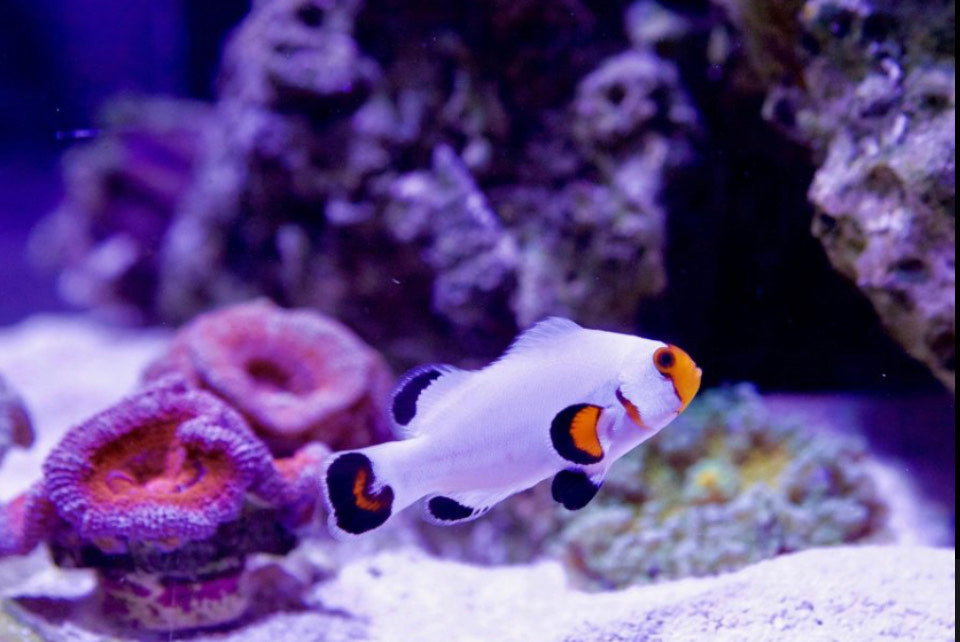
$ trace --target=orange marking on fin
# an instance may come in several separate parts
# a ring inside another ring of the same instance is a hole
[[[619,387],[616,391],[616,396],[618,400],[624,408],[631,420],[641,428],[647,428],[643,421],[637,407],[623,395]]]
[[[384,507],[383,502],[368,497],[366,493],[367,475],[367,470],[361,469],[357,471],[352,490],[356,506],[363,510],[370,511],[376,511],[380,510]]]
[[[586,406],[574,415],[570,425],[570,433],[576,448],[596,458],[602,457],[603,451],[597,435],[597,426],[601,409],[596,406]]]

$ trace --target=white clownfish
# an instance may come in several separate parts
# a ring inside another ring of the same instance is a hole
[[[569,510],[581,509],[596,495],[612,463],[666,426],[685,409],[700,387],[701,371],[683,350],[665,343],[629,335],[583,328],[567,319],[550,318],[523,332],[499,359],[481,370],[468,371],[445,365],[418,366],[402,377],[393,394],[389,412],[407,439],[334,454],[327,460],[322,478],[330,531],[341,539],[380,527],[394,514],[424,497],[424,516],[430,522],[443,525],[462,523],[481,516],[497,503],[552,476],[552,497]]]

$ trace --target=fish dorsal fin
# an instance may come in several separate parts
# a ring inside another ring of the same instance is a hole
[[[413,368],[401,377],[392,394],[390,406],[391,417],[398,427],[409,436],[416,433],[416,418],[422,415],[427,408],[466,380],[472,372],[444,364],[427,364]]]
[[[446,495],[430,495],[423,503],[423,516],[428,522],[438,525],[453,525],[473,520],[483,515],[499,502],[515,493],[516,489],[498,489],[494,490],[482,489]]]
[[[536,323],[517,336],[505,352],[501,359],[511,356],[516,356],[543,347],[560,338],[583,329],[583,328],[571,320],[559,317],[551,317]]]

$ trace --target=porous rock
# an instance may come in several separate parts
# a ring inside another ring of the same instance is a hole
[[[835,268],[856,284],[873,305],[885,326],[910,355],[924,363],[950,391],[955,383],[955,3],[876,0],[815,0],[781,3],[721,0],[737,25],[755,69],[769,88],[763,114],[790,136],[810,146],[819,165],[808,193],[817,211],[812,227]]]

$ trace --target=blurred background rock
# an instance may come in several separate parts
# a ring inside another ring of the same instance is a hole
[[[497,18],[488,32],[465,32],[451,16],[426,4],[416,14],[384,2],[317,4],[315,13],[297,18],[295,3],[260,3],[259,18],[252,16],[237,35],[221,75],[221,117],[238,113],[222,104],[260,105],[262,117],[291,112],[314,116],[334,100],[316,102],[317,89],[279,90],[260,86],[250,76],[294,87],[299,80],[256,48],[272,38],[287,38],[296,25],[283,24],[285,18],[316,21],[316,29],[352,34],[366,62],[349,68],[358,92],[346,92],[350,101],[383,87],[382,79],[372,79],[377,67],[395,81],[404,75],[388,66],[439,34],[462,34],[458,53],[447,48],[447,77],[461,82],[491,77],[484,69],[471,69],[469,47],[512,46],[513,65],[489,81],[500,89],[491,94],[489,86],[456,89],[474,116],[444,112],[449,132],[412,148],[429,150],[434,143],[453,142],[453,149],[469,161],[493,153],[494,170],[468,168],[502,225],[529,219],[533,203],[542,210],[543,189],[512,170],[515,182],[498,188],[503,167],[516,166],[510,146],[520,139],[546,164],[570,161],[570,151],[537,148],[539,141],[550,144],[564,138],[547,132],[538,140],[523,128],[552,100],[554,104],[570,103],[589,116],[584,122],[601,122],[600,115],[588,110],[591,85],[603,88],[603,74],[616,79],[623,58],[611,57],[607,67],[597,67],[606,56],[628,51],[656,58],[664,69],[677,68],[676,88],[689,96],[679,103],[690,131],[679,145],[689,150],[646,207],[658,209],[665,229],[654,236],[647,256],[663,254],[645,269],[640,261],[642,281],[633,287],[644,300],[607,312],[614,302],[584,301],[579,282],[560,287],[562,301],[544,304],[537,283],[559,278],[524,250],[540,243],[542,256],[592,253],[596,249],[557,245],[536,226],[516,226],[521,254],[510,261],[526,262],[518,285],[510,272],[485,295],[452,278],[437,281],[446,308],[431,317],[429,331],[476,326],[483,330],[442,351],[479,359],[495,354],[520,325],[541,314],[566,310],[578,317],[612,325],[629,325],[631,315],[641,331],[686,345],[704,363],[709,382],[755,380],[765,390],[935,391],[939,388],[922,366],[906,356],[885,331],[868,299],[834,269],[811,230],[816,210],[807,199],[817,152],[791,142],[780,121],[791,106],[767,97],[783,78],[804,73],[803,45],[814,36],[825,39],[817,25],[782,24],[772,35],[750,27],[757,22],[749,3],[571,3],[574,18],[564,18],[530,1]],[[214,100],[221,53],[229,33],[251,9],[244,1],[211,5],[166,0],[160,2],[116,2],[107,0],[16,2],[4,4],[0,56],[0,322],[12,323],[37,310],[65,309],[54,286],[55,273],[44,276],[27,265],[24,250],[30,230],[56,207],[64,188],[57,179],[61,152],[78,144],[110,146],[103,130],[134,119],[163,131],[165,117],[179,127],[200,127],[201,106],[102,108],[119,94]],[[148,288],[138,281],[133,293],[119,293],[143,313],[141,319],[156,322],[181,321],[197,308],[258,291],[257,277],[243,272],[185,302],[169,300],[186,295],[164,291],[156,281]],[[599,212],[612,200],[564,168],[540,169],[579,193],[570,196],[587,213]],[[611,151],[598,151],[604,135],[572,129],[575,143],[592,172],[609,173]],[[365,215],[330,188],[313,202],[314,212],[289,213],[286,218]],[[303,226],[281,225],[275,239],[291,255],[304,250]],[[759,42],[779,41],[788,51],[767,51],[766,63],[747,62]],[[557,58],[549,51],[564,51],[563,36],[582,40],[580,59]],[[862,9],[852,13],[860,30],[877,27],[879,18]],[[403,366],[421,355],[401,345],[387,353]],[[350,318],[369,342],[378,323],[364,324],[362,308]],[[130,248],[110,246],[94,259],[95,266],[117,258]],[[147,166],[168,161],[170,149],[146,150]],[[940,362],[950,366],[942,332],[934,337]],[[287,136],[296,141],[298,128],[319,126],[286,119]],[[469,311],[485,305],[494,310],[481,324]],[[407,336],[417,331],[418,315],[399,325]],[[430,172],[430,157],[406,164],[420,172]],[[383,38],[392,27],[404,27],[389,48]],[[356,178],[333,177],[344,189],[357,189]],[[580,75],[561,81],[556,64]],[[276,283],[303,277],[289,272],[271,277]],[[510,44],[509,33],[517,33],[533,45]],[[430,174],[413,175],[405,183],[411,189]],[[66,188],[76,179],[67,154]],[[71,290],[69,275],[61,276],[61,292]],[[506,95],[506,104],[490,105],[488,98]],[[617,243],[616,237],[595,240],[598,247]],[[454,260],[432,251],[434,263]],[[113,176],[101,169],[87,168],[92,175]],[[762,117],[765,101],[774,126]],[[472,19],[492,18],[477,8]],[[585,77],[576,98],[574,80]],[[777,37],[784,29],[797,43]],[[310,47],[335,41],[314,38]],[[497,301],[499,288],[512,290]],[[528,101],[526,110],[509,101]],[[789,7],[799,16],[802,2]],[[535,76],[542,87],[527,87]],[[539,126],[553,122],[541,114]],[[773,15],[762,24],[777,26]],[[303,97],[314,91],[315,103]],[[273,24],[273,36],[262,25]]]

